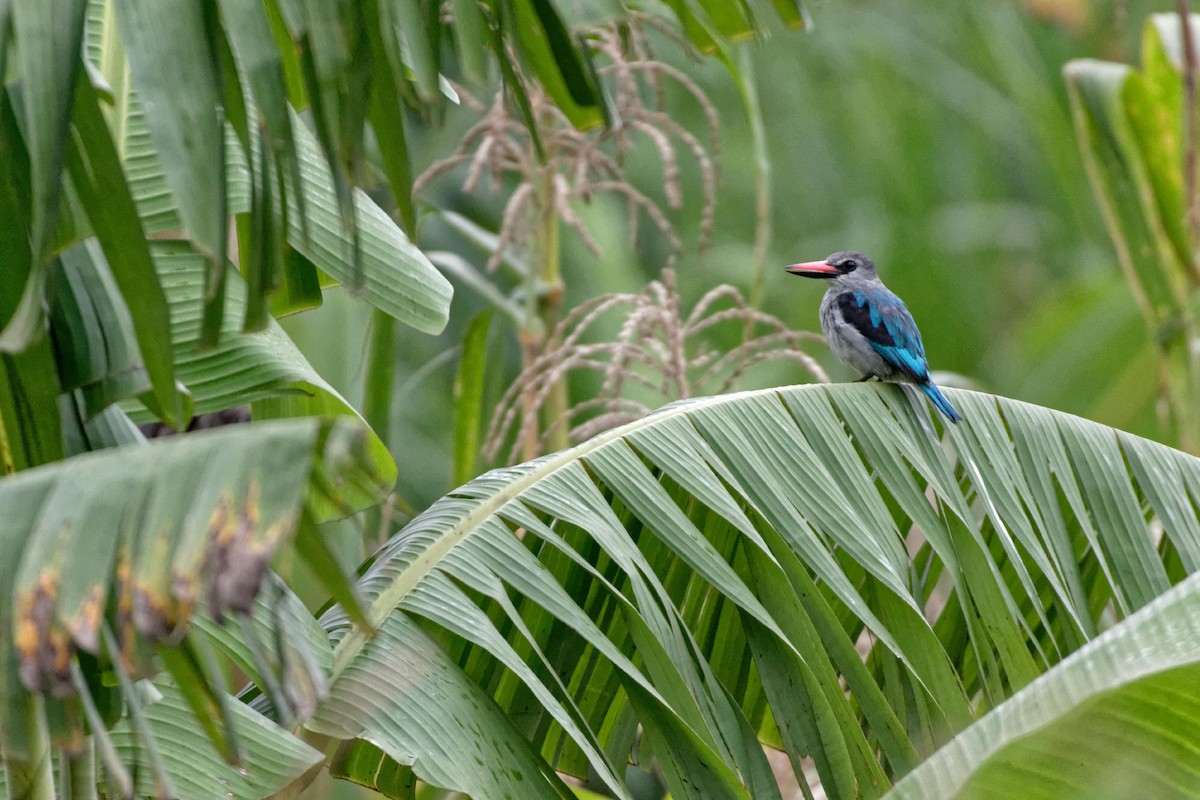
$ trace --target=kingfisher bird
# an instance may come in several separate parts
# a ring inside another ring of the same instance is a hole
[[[886,287],[878,276],[873,262],[861,252],[845,251],[833,254],[823,261],[798,263],[786,267],[787,272],[805,277],[826,279],[830,282],[820,307],[821,326],[835,355],[843,362],[861,374],[860,381],[876,378],[885,381],[914,383],[953,424],[962,418],[931,379],[920,333],[904,302]]]

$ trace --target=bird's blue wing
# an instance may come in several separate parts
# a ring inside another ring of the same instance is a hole
[[[869,342],[874,350],[890,364],[916,382],[923,383],[929,379],[928,367],[920,334],[911,315],[902,301],[892,293],[885,290],[881,292],[852,291],[843,293],[838,299],[839,307],[843,319],[857,329]]]

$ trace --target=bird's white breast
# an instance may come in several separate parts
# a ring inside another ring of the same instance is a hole
[[[842,317],[836,299],[844,290],[832,285],[824,295],[820,309],[820,320],[822,329],[834,354],[843,362],[858,372],[860,376],[871,374],[886,380],[894,380],[898,378],[898,373],[872,346],[868,339]]]

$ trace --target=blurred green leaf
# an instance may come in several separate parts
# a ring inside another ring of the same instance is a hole
[[[688,39],[700,52],[711,55],[719,50],[721,45],[718,40],[715,26],[696,0],[663,0],[675,15]]]
[[[281,53],[272,34],[268,5],[221,0],[220,7],[225,30],[237,61],[242,80],[248,89],[262,142],[270,151],[274,160],[274,177],[281,182],[286,174],[295,186],[300,183],[300,178],[288,99],[285,64],[296,56],[290,48]],[[280,248],[280,242],[273,242],[275,248],[264,245],[264,249]],[[270,170],[260,165],[259,169],[270,175]],[[303,213],[303,195],[298,198]],[[265,208],[275,208],[268,203]],[[259,160],[265,165],[265,157]],[[280,208],[281,215],[286,209]]]
[[[690,0],[694,7],[697,2],[707,15],[712,25],[722,36],[731,41],[737,41],[751,37],[756,29],[756,21],[751,14],[751,10],[746,0]]]
[[[0,421],[3,425],[3,439],[0,443],[0,474],[7,474],[61,459],[64,453],[62,424],[57,410],[57,399],[61,391],[57,377],[54,352],[48,339],[41,339],[19,354],[0,353]]]
[[[48,0],[35,3],[18,2],[12,7],[13,35],[16,40],[38,45],[16,47],[16,58],[21,84],[20,96],[26,141],[28,146],[32,191],[31,232],[35,269],[39,269],[49,254],[60,201],[61,175],[67,142],[76,81],[79,73],[79,58],[86,0]]]
[[[24,280],[25,291],[14,313],[4,316],[0,348],[7,352],[20,352],[43,334],[41,293],[45,280],[44,263],[51,245],[59,204],[61,183],[60,179],[76,73],[84,4],[76,0],[39,4],[20,4],[12,10],[13,36],[18,39],[42,41],[42,46],[18,48],[17,53],[18,68],[21,76],[21,98],[26,140],[29,144],[27,167],[29,171],[31,210],[29,221],[32,259],[23,259],[22,268],[8,280]],[[8,37],[9,8],[5,8],[2,36]]]
[[[411,238],[416,233],[416,215],[413,203],[412,174],[401,101],[406,81],[403,62],[396,37],[400,34],[394,25],[389,26],[390,15],[399,13],[392,0],[384,0],[378,11],[381,16],[380,25],[368,27],[368,37],[376,69],[371,89],[369,117],[389,184],[396,203],[400,222],[406,234]],[[435,63],[433,88],[436,92],[437,76]]]
[[[226,193],[224,123],[219,64],[210,34],[215,23],[200,5],[159,3],[155,0],[114,0],[131,75],[142,104],[154,110],[144,116],[175,204],[188,231],[189,237],[207,263],[201,345],[214,346],[221,330],[226,266]]]
[[[298,554],[307,564],[331,599],[345,609],[353,621],[369,630],[370,625],[357,593],[352,574],[345,568],[311,519],[302,519],[297,533],[296,548]]]
[[[196,748],[194,722],[178,688],[163,684],[161,699],[147,706],[145,712],[149,728],[160,751],[163,763],[181,797],[251,797],[255,798],[271,796],[283,790],[321,762],[321,754],[272,722],[237,702],[230,703],[245,747],[245,757],[239,765],[226,764],[211,748]],[[141,795],[153,795],[157,792],[149,771],[144,766],[144,742],[126,720],[114,728],[111,735],[122,761],[137,778],[137,792]]]
[[[481,431],[483,415],[483,396],[485,373],[488,360],[488,340],[493,313],[488,310],[479,314],[470,322],[465,333],[461,356],[453,387],[454,415],[454,471],[452,479],[453,485],[463,485],[478,474],[477,462],[481,443]]]
[[[363,137],[369,99],[372,68],[369,45],[366,39],[368,22],[361,4],[350,0],[339,0],[331,3],[318,0],[277,0],[282,18],[298,48],[300,71],[306,90],[316,136],[328,168],[342,233],[341,244],[353,266],[350,285],[361,286],[364,277],[359,255],[359,221],[353,194],[357,168],[363,151]]]
[[[483,272],[457,253],[446,251],[429,251],[427,255],[431,262],[447,275],[454,277],[473,290],[495,310],[505,315],[513,324],[535,333],[540,332],[543,328],[540,318],[529,323],[527,310],[514,299],[504,295]]]
[[[230,265],[227,280],[225,326],[216,349],[204,351],[197,348],[200,333],[197,301],[204,288],[203,260],[182,242],[154,242],[152,249],[156,267],[170,307],[176,374],[194,395],[197,414],[254,403],[254,419],[339,415],[362,421],[357,411],[316,373],[273,319],[263,332],[241,333],[238,323],[245,301],[245,284]],[[369,428],[364,434],[367,449],[385,481],[395,481],[395,466],[385,444]],[[369,503],[357,490],[348,502],[359,509]],[[335,511],[324,507],[317,516],[324,519]],[[145,420],[145,414],[134,412],[135,419]]]
[[[389,65],[394,73],[406,66],[411,72],[411,78],[422,103],[433,103],[439,100],[439,3],[432,0],[378,0],[379,20],[378,28]]]
[[[811,28],[812,21],[802,2],[798,0],[772,0],[772,5],[779,16],[789,27],[801,29]]]
[[[86,420],[115,402],[144,392],[149,388],[149,380],[138,349],[131,316],[97,242],[90,239],[65,251],[50,267],[47,286],[50,325],[60,380],[65,391],[80,390]]]
[[[151,381],[151,393],[143,399],[161,419],[176,427],[184,427],[191,415],[190,399],[177,388],[171,359],[169,317],[165,300],[121,165],[107,126],[101,114],[96,94],[90,85],[82,82],[78,88],[72,124],[74,132],[68,152],[67,165],[73,186],[85,208],[111,273],[130,315],[143,365]]]
[[[488,38],[485,28],[486,23],[477,0],[452,0],[455,50],[458,56],[458,61],[468,79],[478,84],[483,82],[487,75],[486,45]]]
[[[1200,732],[1200,695],[1196,690],[1200,673],[1200,626],[1200,580],[1193,576],[1136,614],[1118,624],[966,730],[897,784],[885,800],[938,797],[971,798],[1011,798],[1013,791],[1025,798],[1112,800],[1134,796],[1144,799],[1200,797],[1196,776],[1200,771],[1200,756],[1190,744]]]
[[[1200,417],[1194,385],[1199,367],[1193,363],[1190,340],[1195,337],[1197,324],[1190,296],[1200,273],[1191,251],[1185,217],[1187,207],[1180,172],[1183,163],[1179,104],[1180,78],[1168,63],[1158,24],[1150,22],[1143,40],[1145,67],[1141,72],[1122,64],[1089,60],[1073,60],[1063,68],[1076,127],[1076,137],[1120,264],[1151,333],[1166,382],[1163,387],[1177,438],[1186,450],[1200,446]]]
[[[577,43],[550,0],[503,0],[510,8],[512,30],[539,81],[553,99],[555,104],[576,128],[583,130],[602,124],[606,117],[602,95],[585,65]]]
[[[0,454],[0,475],[60,459],[63,454],[63,434],[56,401],[61,391],[52,347],[48,338],[42,337],[18,353],[0,352]],[[0,225],[0,263],[4,264],[6,280],[0,281],[0,319],[8,320],[19,308],[32,264],[29,230],[30,218],[30,179],[28,158],[6,93],[0,91],[0,161],[6,168],[0,171],[0,215],[7,223]]]
[[[1142,43],[1142,69],[1131,74],[1123,87],[1122,99],[1130,125],[1135,135],[1152,193],[1146,200],[1171,245],[1180,264],[1195,270],[1188,240],[1186,199],[1184,195],[1184,157],[1182,101],[1183,81],[1178,68],[1169,62],[1166,41],[1180,39],[1179,20],[1173,15],[1156,15],[1145,27]],[[1161,23],[1171,19],[1173,31],[1165,29]],[[1195,31],[1200,33],[1200,25],[1193,24]]]

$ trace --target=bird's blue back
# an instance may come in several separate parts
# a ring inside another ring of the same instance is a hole
[[[929,379],[928,367],[920,333],[911,315],[902,300],[879,283],[871,287],[845,292],[839,299],[843,319],[854,326],[870,342],[871,346],[884,360],[919,384]]]

